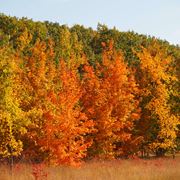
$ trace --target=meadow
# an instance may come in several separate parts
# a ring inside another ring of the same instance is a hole
[[[68,167],[64,166],[52,167],[47,167],[42,164],[37,165],[19,164],[14,165],[12,174],[7,166],[2,166],[1,164],[0,171],[0,180],[178,180],[180,177],[180,156],[174,159],[170,158],[142,159],[137,158],[125,160],[117,160],[105,161],[93,160],[85,163],[80,167]]]

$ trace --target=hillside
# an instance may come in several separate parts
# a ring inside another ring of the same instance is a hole
[[[86,158],[109,158],[130,157],[135,154],[145,156],[152,155],[161,156],[178,151],[180,147],[179,98],[180,47],[170,44],[166,41],[133,32],[121,32],[115,28],[110,29],[105,25],[98,24],[96,30],[78,25],[71,27],[50,22],[38,22],[25,18],[20,19],[0,14],[0,159],[4,160],[9,157],[18,158],[39,162],[44,161],[54,164],[65,164],[76,165]]]

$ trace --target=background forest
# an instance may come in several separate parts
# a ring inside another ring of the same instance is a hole
[[[50,164],[78,165],[83,159],[100,158],[126,158],[140,152],[143,154],[147,152],[158,156],[162,156],[170,152],[174,152],[180,149],[179,93],[180,51],[180,46],[171,45],[166,41],[131,32],[120,32],[116,28],[110,29],[104,25],[98,24],[97,30],[77,25],[70,27],[49,22],[35,22],[26,18],[19,19],[1,14],[0,19],[0,155],[1,161],[13,156],[17,161],[22,158],[28,161],[39,162],[45,161]]]

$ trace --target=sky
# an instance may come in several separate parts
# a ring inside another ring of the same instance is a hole
[[[3,13],[7,15],[19,17],[26,17],[32,19],[36,21],[46,21],[57,22],[61,24],[65,24],[71,26],[75,24],[79,24],[96,29],[98,23],[105,24],[110,28],[115,27],[121,31],[134,31],[141,34],[150,35],[168,41],[172,44],[176,44],[180,45],[180,0],[0,0],[0,13]]]

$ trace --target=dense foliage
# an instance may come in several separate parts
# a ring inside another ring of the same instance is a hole
[[[104,25],[98,24],[97,30],[77,25],[70,28],[65,25],[47,22],[35,22],[25,18],[19,19],[1,14],[0,19],[0,158],[5,159],[9,157],[21,157],[33,161],[45,161],[52,164],[66,164],[77,165],[85,158],[108,158],[127,157],[144,150],[154,153],[159,156],[171,151],[178,150],[180,138],[179,130],[180,126],[179,115],[179,72],[180,48],[161,40],[132,32],[121,32],[116,29],[109,29]]]

